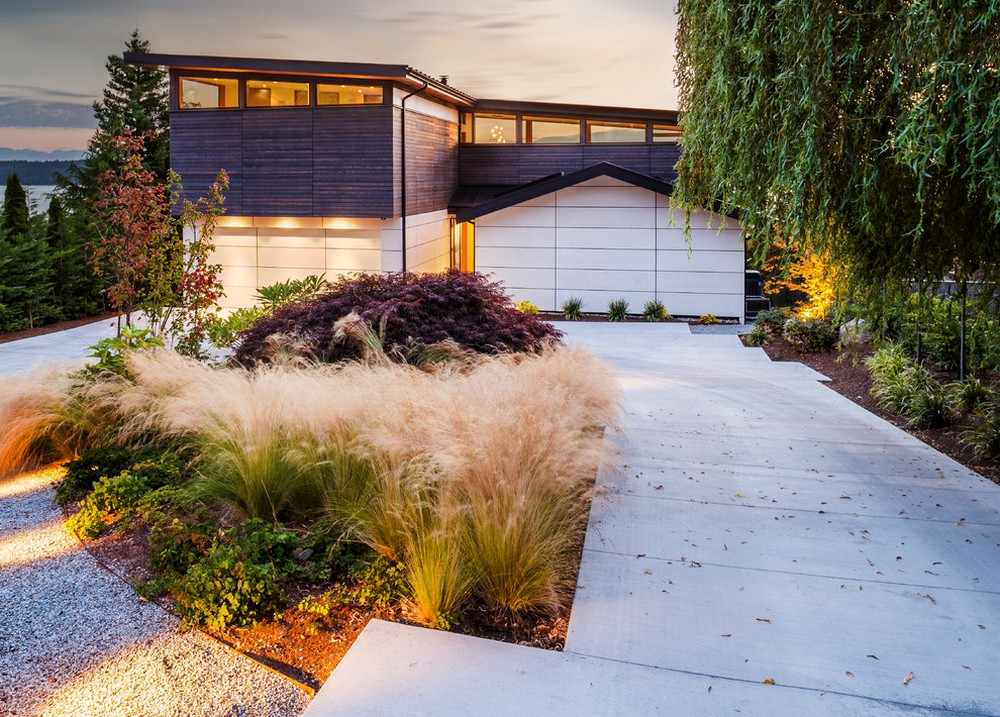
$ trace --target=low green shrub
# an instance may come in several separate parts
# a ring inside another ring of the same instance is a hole
[[[884,342],[881,347],[865,360],[865,365],[871,374],[875,382],[888,380],[901,372],[912,363],[903,345],[896,342]]]
[[[698,323],[704,325],[712,325],[721,323],[721,321],[713,314],[710,313],[699,316]]]
[[[570,297],[563,303],[562,308],[563,315],[566,320],[580,320],[582,317],[583,300],[577,297]]]
[[[400,563],[391,563],[379,555],[370,560],[357,562],[349,572],[349,576],[354,585],[351,595],[354,602],[361,605],[385,608],[397,603],[409,593],[406,577],[406,567]]]
[[[106,371],[121,375],[126,375],[126,357],[131,352],[164,347],[164,342],[162,338],[154,335],[151,330],[128,325],[121,328],[120,336],[102,339],[90,348],[92,358],[97,360],[93,363],[89,363],[84,370],[93,373],[98,373]]]
[[[627,300],[623,299],[617,299],[610,302],[608,308],[608,317],[610,321],[625,321],[628,313],[629,304]]]
[[[218,531],[214,524],[202,522],[187,522],[165,514],[160,514],[151,521],[149,536],[149,554],[150,566],[156,570],[165,573],[176,573],[182,575],[194,564],[206,556],[215,542]]]
[[[976,456],[981,457],[995,458],[1000,456],[1000,401],[994,398],[981,405],[977,413],[977,423],[969,427],[962,433],[961,440],[972,448]]]
[[[539,307],[531,301],[524,300],[516,302],[515,306],[521,313],[534,315],[540,313]]]
[[[647,321],[654,322],[668,321],[672,318],[662,301],[656,300],[648,300],[644,306],[643,316]]]
[[[777,335],[782,332],[785,322],[792,317],[791,311],[783,307],[763,310],[758,312],[755,319],[755,326],[762,327],[768,331],[773,335]]]
[[[755,325],[747,335],[747,344],[753,347],[758,347],[766,345],[770,342],[772,335],[771,331],[764,325]]]
[[[933,383],[916,391],[909,399],[906,411],[910,424],[922,428],[938,428],[950,425],[953,409],[949,393],[936,382]]]
[[[805,320],[793,318],[786,321],[783,328],[783,338],[798,351],[808,353],[819,353],[831,351],[837,343],[838,333],[828,321],[820,319],[809,319]]]
[[[143,476],[124,471],[117,476],[101,478],[92,491],[82,502],[80,511],[69,519],[68,526],[83,537],[94,538],[110,525],[113,520],[128,517],[135,513],[141,500],[150,490],[149,483]]]
[[[989,400],[993,394],[992,389],[974,376],[969,376],[963,381],[953,382],[946,387],[956,408],[968,412],[975,412]]]
[[[273,564],[251,562],[237,546],[216,543],[204,558],[193,564],[175,586],[176,607],[181,617],[195,624],[202,624],[217,630],[255,625],[266,615],[275,613],[280,607],[285,597],[278,572]]]

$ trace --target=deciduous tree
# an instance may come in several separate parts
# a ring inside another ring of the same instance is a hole
[[[1000,263],[1000,19],[1000,1],[958,3],[929,0],[778,1],[679,0],[678,77],[684,130],[675,199],[687,207],[711,206],[718,199],[726,210],[736,210],[765,253],[772,238],[788,238],[831,256],[857,287],[879,289],[885,281],[938,280],[951,270],[995,279]]]

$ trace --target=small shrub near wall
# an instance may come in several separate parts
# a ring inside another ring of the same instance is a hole
[[[813,353],[829,352],[836,345],[838,338],[838,333],[828,321],[817,319],[801,319],[793,318],[786,321],[783,328],[783,337],[795,348],[800,352]]]

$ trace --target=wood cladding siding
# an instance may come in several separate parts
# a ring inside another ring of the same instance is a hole
[[[299,112],[298,108],[276,109],[265,111],[243,113],[243,210],[251,210],[252,215],[279,216],[311,216],[313,207],[312,176],[313,119],[311,111]]]
[[[458,184],[458,124],[407,110],[406,127],[407,214],[414,215],[446,209],[450,198]],[[400,194],[399,172],[395,178],[394,194],[398,202]],[[399,111],[395,118],[395,136],[399,141]],[[402,211],[397,205],[397,215]],[[398,164],[402,157],[397,157]]]
[[[394,217],[393,176],[392,108],[388,106],[364,107],[286,108],[204,111],[175,111],[171,113],[171,166],[181,175],[184,186],[183,197],[193,201],[204,195],[221,167],[230,174],[230,188],[226,200],[227,214],[247,216],[299,216]]]
[[[229,175],[230,184],[225,203],[227,213],[237,215],[242,214],[242,120],[239,113],[218,113],[202,112],[198,113],[172,112],[170,117],[171,139],[171,166],[181,177],[184,187],[182,197],[191,201],[207,195],[207,189],[215,179],[220,169],[225,169]]]
[[[484,145],[464,144],[459,147],[459,180],[462,185],[520,185],[560,172],[569,173],[601,162],[605,162],[671,182],[676,179],[675,165],[680,153],[679,145],[670,143],[642,145],[590,144],[570,145]]]
[[[391,140],[392,108],[384,105],[352,108],[318,108],[314,109],[313,144],[314,171],[313,186],[314,216],[330,216],[389,217],[394,216],[392,185],[394,161],[393,144]]]

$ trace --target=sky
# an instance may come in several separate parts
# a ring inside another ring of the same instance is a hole
[[[0,147],[41,150],[83,150],[95,126],[90,106],[107,82],[106,55],[121,52],[132,29],[138,27],[153,52],[334,61],[404,64],[434,76],[450,75],[450,84],[478,98],[544,101],[660,109],[676,109],[676,92],[673,83],[675,17],[672,3],[661,0],[478,0],[115,0],[0,0]]]

